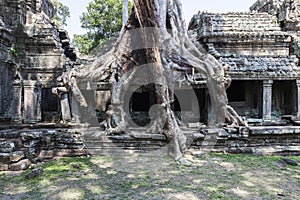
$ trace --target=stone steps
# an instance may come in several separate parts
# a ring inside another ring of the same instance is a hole
[[[166,139],[164,135],[158,134],[148,134],[135,132],[131,132],[128,136],[127,134],[121,135],[116,135],[106,136],[104,132],[96,132],[87,134],[83,135],[85,146],[89,154],[94,155],[109,155],[113,154],[118,155],[122,155],[130,153],[143,153],[153,151],[162,148],[167,145]]]

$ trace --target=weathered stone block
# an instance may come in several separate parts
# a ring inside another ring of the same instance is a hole
[[[70,157],[79,156],[83,156],[87,154],[85,149],[61,149],[57,151],[56,156],[63,157]]]
[[[202,124],[198,122],[199,123],[187,123],[187,127],[190,128],[200,128]]]
[[[194,133],[193,136],[194,136],[194,140],[202,140],[204,137],[205,136],[201,133]]]
[[[25,154],[27,158],[32,158],[36,157],[38,152],[39,152],[39,149],[36,147],[31,147],[33,148],[29,148],[25,150]]]
[[[0,163],[6,163],[10,162],[10,155],[12,154],[8,153],[0,153]]]
[[[40,142],[40,140],[29,140],[31,141],[27,141],[23,143],[23,146],[27,148],[31,148],[39,146]]]
[[[33,132],[25,132],[21,133],[22,140],[24,141],[28,140],[37,139],[42,137],[43,133],[42,131],[37,131]]]
[[[3,153],[11,153],[15,148],[15,143],[10,141],[0,141],[0,152]]]
[[[69,144],[71,144],[82,143],[82,139],[75,136],[70,135],[70,136],[63,135],[59,135],[56,137],[56,141],[60,143]]]
[[[39,155],[38,158],[43,159],[50,159],[54,157],[55,155],[55,154],[54,150],[42,150]]]
[[[31,162],[27,159],[23,160],[22,160],[16,163],[12,164],[9,166],[9,170],[15,171],[24,170],[28,168],[30,166]]]
[[[22,151],[18,151],[11,153],[10,157],[10,161],[13,162],[17,162],[24,158],[25,157],[25,153]]]
[[[57,146],[57,148],[66,149],[80,149],[84,148],[84,144],[83,143],[77,144],[67,144],[59,143]]]
[[[20,134],[20,133],[19,131],[15,131],[3,130],[4,131],[0,131],[0,138],[10,139],[14,138],[18,138]]]
[[[9,169],[9,165],[7,164],[1,164],[0,167],[0,171],[7,171]]]
[[[219,137],[228,137],[229,135],[229,133],[223,129],[219,129],[218,134]]]

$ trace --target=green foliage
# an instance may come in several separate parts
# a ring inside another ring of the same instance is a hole
[[[66,22],[67,18],[71,17],[70,16],[70,12],[68,7],[64,5],[60,2],[56,0],[51,0],[54,6],[55,11],[55,15],[53,19],[58,26],[63,26],[67,25]]]
[[[80,19],[82,24],[81,26],[89,32],[83,35],[74,35],[74,42],[78,48],[81,53],[87,54],[94,48],[102,44],[105,40],[109,38],[115,33],[120,31],[122,27],[122,0],[93,0],[88,4],[86,12],[83,13]],[[131,2],[128,3],[129,11],[132,6]]]
[[[74,41],[73,41],[76,45],[80,52],[84,54],[88,54],[92,48],[95,44],[94,45],[95,40],[94,36],[96,35],[91,33],[90,33],[86,33],[88,34],[80,35],[75,34],[74,37]]]
[[[8,49],[10,53],[14,56],[18,56],[17,50],[13,47],[11,47]]]

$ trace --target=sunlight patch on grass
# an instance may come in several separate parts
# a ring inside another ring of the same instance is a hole
[[[234,163],[228,162],[222,162],[218,165],[220,165],[225,168],[227,169],[234,170],[235,168],[235,167]]]
[[[91,193],[95,195],[99,195],[105,192],[103,188],[97,185],[94,185],[88,184],[86,187]]]
[[[64,190],[53,196],[54,198],[52,199],[58,199],[62,200],[69,199],[84,199],[85,193],[86,192],[83,189],[79,188],[74,187],[76,188],[71,188]]]
[[[235,188],[230,190],[237,196],[243,198],[241,199],[245,199],[249,198],[250,193],[247,191],[239,188]]]
[[[189,200],[200,200],[197,196],[197,195],[191,192],[186,192],[182,193],[177,193],[170,195],[171,197],[171,199],[182,200],[182,199]]]
[[[257,185],[251,181],[247,180],[242,180],[241,183],[242,183],[246,186],[250,187],[254,187]]]

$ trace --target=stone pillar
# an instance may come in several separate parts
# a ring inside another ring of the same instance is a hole
[[[300,80],[296,80],[297,94],[296,98],[297,96],[297,118],[300,119]]]
[[[71,114],[69,101],[68,94],[69,93],[66,93],[61,95],[60,104],[61,104],[62,120],[65,122],[70,122],[72,118]]]
[[[206,110],[205,112],[207,120],[207,122],[210,122],[212,109],[211,104],[211,100],[210,95],[208,89],[205,89],[205,106]]]
[[[36,83],[35,86],[35,92],[37,97],[36,112],[36,121],[38,122],[42,121],[42,108],[41,110],[42,106],[42,84],[40,83]]]
[[[272,104],[272,88],[273,80],[267,80],[263,81],[263,120],[267,121],[271,120]]]
[[[21,111],[22,103],[22,82],[19,80],[15,80],[13,83],[13,88],[12,97],[13,95],[12,104],[12,119],[14,122],[21,123],[22,121],[22,109]]]
[[[2,90],[2,86],[3,87],[1,83],[0,84],[0,115],[3,114],[3,108],[2,104],[3,98],[2,98],[4,95]]]
[[[24,116],[23,114],[24,119],[24,123],[36,123],[40,121],[41,121],[41,111],[40,107],[41,89],[41,84],[36,84],[36,82],[34,81],[24,81]]]

